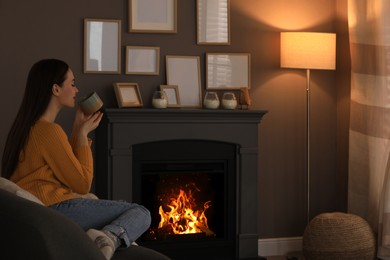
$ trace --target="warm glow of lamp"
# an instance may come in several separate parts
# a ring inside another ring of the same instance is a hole
[[[326,69],[331,70],[335,69],[336,41],[336,35],[332,33],[295,32],[281,32],[281,67],[286,68],[316,69]]]
[[[307,94],[306,113],[306,119],[307,149],[306,154],[307,166],[306,170],[307,178],[307,221],[310,222],[310,142],[310,69],[333,70],[335,69],[336,55],[336,35],[333,33],[298,32],[297,32],[282,32],[281,35],[280,63],[282,68],[289,68],[306,69],[306,90]]]

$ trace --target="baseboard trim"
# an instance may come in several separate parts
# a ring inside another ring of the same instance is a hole
[[[302,237],[286,237],[284,238],[277,238],[259,239],[258,242],[258,255],[266,257],[267,256],[281,256],[286,255],[292,252],[298,252],[302,251]]]

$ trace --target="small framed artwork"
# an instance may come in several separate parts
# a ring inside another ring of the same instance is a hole
[[[144,105],[143,104],[138,84],[136,83],[114,83],[114,88],[119,108],[126,107],[141,107]]]
[[[230,0],[197,0],[197,45],[230,45]]]
[[[206,89],[215,90],[226,90],[233,89],[250,88],[250,53],[206,53]]]
[[[135,46],[126,46],[126,74],[133,74],[154,75],[158,75],[159,73],[160,51],[159,47]]]
[[[121,20],[93,19],[84,19],[84,73],[97,73],[116,74],[120,74],[121,72]]]
[[[129,8],[128,12],[129,32],[144,33],[177,33],[177,0],[129,0],[128,6]]]
[[[201,98],[202,98],[200,75],[200,57],[196,56],[166,56],[166,63],[167,85],[177,85],[178,87],[181,107],[194,108],[201,108],[202,106]]]
[[[160,85],[160,90],[164,91],[166,93],[168,101],[168,107],[181,107],[180,100],[179,90],[177,85]]]

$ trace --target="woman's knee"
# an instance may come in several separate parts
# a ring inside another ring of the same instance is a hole
[[[151,224],[151,215],[149,210],[143,206],[141,205],[139,205],[138,210],[139,210],[141,215],[142,215],[143,221],[143,223],[145,227],[145,229],[149,228]]]

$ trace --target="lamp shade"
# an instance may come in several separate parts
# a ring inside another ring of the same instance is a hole
[[[281,32],[281,67],[286,68],[316,69],[333,70],[335,69],[336,44],[336,34],[332,33],[299,32]]]

